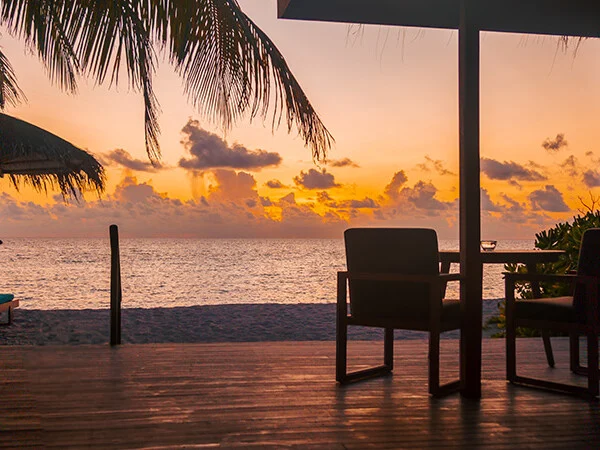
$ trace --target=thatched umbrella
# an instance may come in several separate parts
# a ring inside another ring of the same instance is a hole
[[[47,191],[49,185],[52,188],[58,186],[64,197],[77,197],[77,194],[89,190],[95,191],[99,194],[103,192],[105,187],[105,175],[104,168],[94,157],[61,138],[49,132],[29,123],[5,114],[0,113],[0,177],[7,175],[14,186],[18,189],[21,183],[31,186],[39,191]]]

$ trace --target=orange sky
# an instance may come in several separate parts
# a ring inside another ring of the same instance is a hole
[[[4,180],[0,180],[0,236],[105,236],[107,224],[118,223],[126,236],[270,237],[337,237],[345,227],[356,225],[397,226],[419,225],[436,228],[441,238],[457,238],[458,154],[457,32],[369,26],[359,30],[346,25],[277,20],[275,0],[242,0],[241,7],[276,43],[336,141],[328,164],[315,165],[300,138],[282,128],[272,134],[269,122],[240,123],[226,134],[187,104],[180,82],[165,62],[161,65],[154,84],[161,107],[163,169],[150,171],[144,149],[142,96],[123,87],[97,87],[82,80],[78,96],[69,96],[50,84],[41,63],[4,31],[0,43],[15,67],[19,81],[29,100],[27,104],[6,111],[55,133],[102,158],[108,170],[108,192],[99,200],[89,195],[83,203],[66,205],[55,195],[35,194],[24,188],[18,193]],[[492,238],[533,238],[534,233],[573,216],[581,206],[579,198],[600,195],[600,128],[597,124],[600,113],[600,43],[590,40],[583,42],[577,52],[560,50],[556,39],[548,37],[484,33],[481,39],[481,136],[483,201],[482,236]],[[208,149],[221,165],[208,168],[199,155]],[[179,166],[181,158],[188,160],[187,169]]]

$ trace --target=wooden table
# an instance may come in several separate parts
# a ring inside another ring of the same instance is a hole
[[[481,251],[481,256],[483,264],[496,264],[519,263],[526,265],[529,273],[535,273],[536,269],[536,264],[541,263],[554,262],[558,261],[559,257],[565,253],[563,250],[494,250],[492,251]],[[443,250],[439,252],[441,265],[441,272],[448,273],[451,263],[460,263],[460,254],[458,250]]]
[[[483,264],[497,264],[518,263],[526,265],[528,273],[537,273],[536,265],[539,263],[557,262],[559,257],[565,253],[563,250],[531,250],[503,250],[481,251],[481,256]],[[458,250],[444,250],[439,252],[441,265],[440,271],[443,273],[449,273],[450,267],[452,263],[460,263],[460,254]],[[532,283],[532,288],[535,293],[539,294],[539,287],[537,283]]]
[[[481,349],[482,301],[480,297],[479,303],[469,310],[469,314],[465,314],[466,308],[464,298],[464,279],[461,283],[461,309],[464,319],[461,335],[460,355],[461,363],[461,394],[468,397],[479,397],[481,385],[481,364],[482,358]],[[525,264],[529,273],[535,273],[537,264],[557,261],[565,252],[561,250],[535,250],[503,250],[481,251],[481,264],[495,264],[518,263]],[[460,263],[460,252],[456,250],[439,251],[442,273],[448,273],[452,263]],[[533,282],[531,286],[534,295],[539,296],[539,284]],[[544,339],[544,346],[549,345],[549,339]]]

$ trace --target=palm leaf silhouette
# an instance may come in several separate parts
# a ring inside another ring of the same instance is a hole
[[[272,128],[279,126],[284,116],[288,132],[295,126],[316,159],[323,158],[334,140],[320,119],[274,43],[244,14],[236,0],[8,0],[1,3],[0,20],[10,33],[22,39],[36,52],[47,68],[50,78],[65,90],[76,92],[78,75],[87,75],[101,85],[109,79],[111,84],[118,84],[122,71],[126,71],[129,88],[143,93],[146,148],[149,158],[154,161],[160,156],[158,119],[160,108],[153,89],[153,76],[157,67],[158,52],[162,52],[182,78],[189,101],[208,118],[219,123],[226,130],[245,116],[266,119],[271,111]]]

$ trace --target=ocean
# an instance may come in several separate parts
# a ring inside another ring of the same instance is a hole
[[[346,268],[343,241],[339,239],[120,239],[122,267],[123,308],[143,308],[238,304],[302,304],[335,302],[336,272]],[[0,292],[12,292],[22,300],[21,307],[27,309],[101,309],[109,307],[110,252],[108,239],[47,239],[5,238],[0,253],[3,261]],[[503,297],[502,265],[485,265],[484,270],[484,298],[493,302],[488,307],[495,307],[495,301]],[[533,241],[499,241],[497,249],[533,248]],[[459,242],[440,240],[440,249],[457,249]],[[458,298],[457,287],[448,289],[448,298]]]

